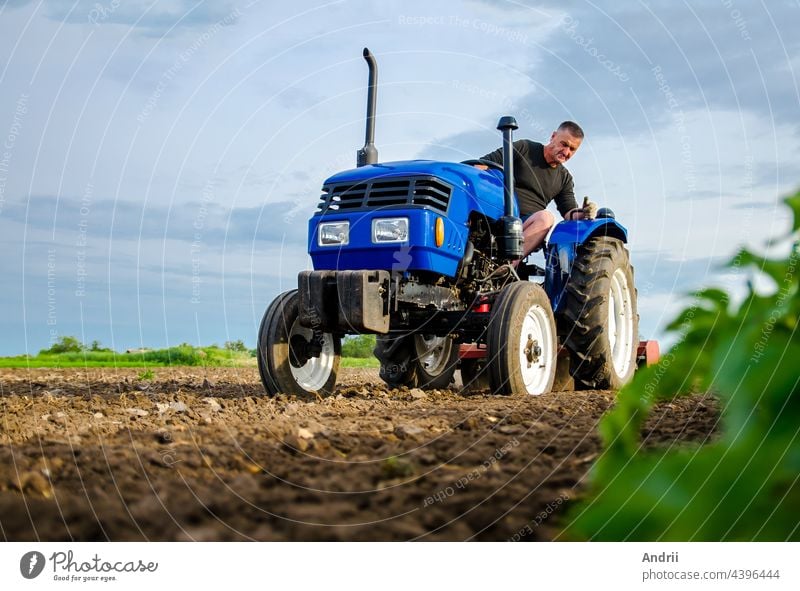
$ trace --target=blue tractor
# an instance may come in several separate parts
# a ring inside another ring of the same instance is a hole
[[[308,251],[315,270],[299,272],[297,289],[280,294],[266,310],[258,335],[258,367],[267,394],[331,393],[335,387],[343,337],[354,334],[377,334],[375,354],[380,362],[380,377],[391,387],[446,388],[460,367],[463,383],[483,383],[499,394],[539,395],[553,390],[557,372],[574,381],[575,388],[618,388],[632,376],[637,364],[638,318],[633,273],[626,248],[627,232],[609,210],[601,210],[595,220],[565,221],[557,225],[545,246],[545,269],[517,262],[522,255],[522,227],[513,186],[512,131],[518,127],[513,117],[501,117],[498,127],[503,136],[503,165],[473,159],[460,163],[419,160],[379,163],[374,143],[377,67],[374,56],[366,48],[363,55],[369,67],[366,144],[357,154],[357,168],[335,174],[324,182],[318,207],[308,224]],[[473,166],[480,163],[490,166],[486,171]],[[538,283],[528,275],[543,277]]]

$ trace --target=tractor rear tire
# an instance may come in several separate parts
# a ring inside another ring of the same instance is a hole
[[[272,396],[280,393],[299,395],[313,394],[324,395],[332,393],[335,386],[341,355],[341,339],[330,333],[322,333],[322,349],[318,356],[309,355],[305,348],[311,343],[313,331],[300,325],[298,319],[298,307],[299,299],[296,289],[279,295],[266,310],[259,330],[258,347],[258,364],[261,380],[267,393]]]
[[[564,310],[559,319],[560,333],[571,355],[571,371],[578,389],[619,389],[632,378],[635,371],[638,341],[638,327],[637,296],[628,253],[620,239],[608,237],[596,237],[579,247],[564,294]]]
[[[380,362],[379,375],[388,386],[395,388],[405,386],[410,388],[433,389],[441,389],[449,387],[453,379],[458,360],[458,347],[450,337],[425,336],[421,332],[398,337],[378,335],[374,354]]]
[[[551,391],[556,373],[557,341],[555,322],[550,302],[544,290],[538,284],[520,280],[503,288],[492,309],[487,335],[487,363],[491,388],[495,394],[518,395],[540,395]]]

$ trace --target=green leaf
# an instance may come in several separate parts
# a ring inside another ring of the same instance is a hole
[[[797,233],[800,228],[800,191],[791,196],[786,198],[784,202],[789,206],[793,213],[793,217],[792,234]]]
[[[678,341],[655,365],[638,372],[633,381],[619,392],[617,404],[599,423],[605,449],[591,471],[589,497],[571,508],[564,522],[564,534],[570,539],[615,540],[743,540],[800,541],[800,381],[800,334],[797,329],[800,310],[798,231],[800,227],[800,192],[786,200],[794,215],[794,246],[787,258],[768,259],[742,248],[728,266],[751,266],[771,277],[778,287],[771,295],[758,295],[749,285],[747,297],[733,310],[727,292],[714,287],[693,292],[694,301],[672,321],[667,329],[679,335]],[[720,400],[722,432],[715,443],[690,449],[642,449],[640,432],[655,402],[697,390],[714,392]]]

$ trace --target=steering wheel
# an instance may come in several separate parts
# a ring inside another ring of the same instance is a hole
[[[461,164],[470,165],[483,165],[489,167],[487,168],[495,169],[500,171],[504,170],[502,165],[497,163],[493,161],[481,159],[469,159],[461,162]]]

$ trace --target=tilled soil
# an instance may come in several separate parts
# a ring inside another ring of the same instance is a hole
[[[597,427],[600,417],[614,404],[612,391],[558,392],[539,397],[512,398],[453,390],[386,390],[374,370],[341,370],[336,394],[326,398],[265,397],[255,369],[164,368],[148,381],[137,379],[138,370],[0,370],[0,531],[6,541],[114,540],[549,540],[557,537],[565,508],[582,494],[589,469],[601,450]],[[714,398],[698,395],[659,405],[644,429],[646,445],[698,445],[713,437],[719,412]]]

